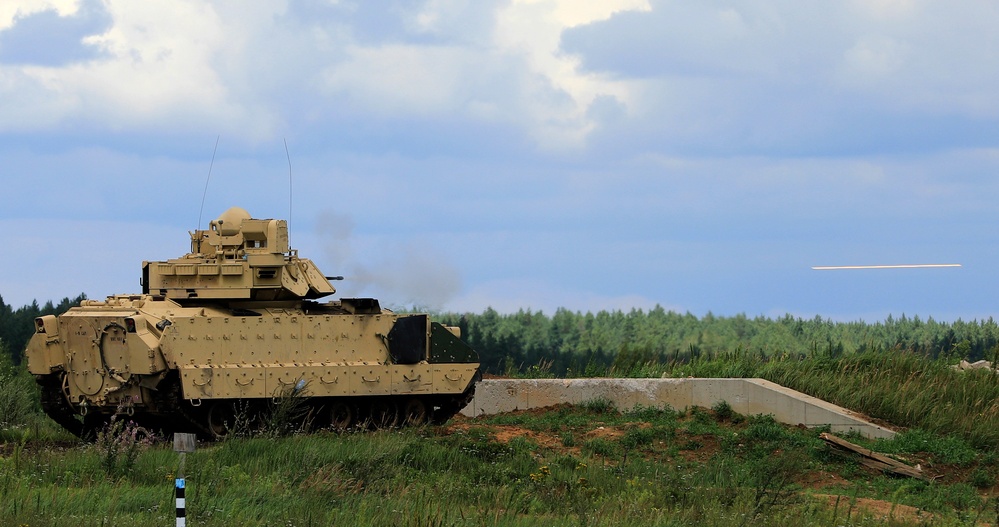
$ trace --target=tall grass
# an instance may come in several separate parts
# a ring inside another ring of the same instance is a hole
[[[992,370],[957,371],[942,360],[932,360],[908,352],[882,353],[870,352],[829,361],[819,360],[796,361],[790,360],[776,361],[763,365],[759,375],[773,381],[901,426],[914,427],[940,434],[956,434],[967,439],[976,447],[986,449],[999,449],[999,376]]]
[[[64,440],[72,437],[43,413],[41,408],[39,391],[32,375],[25,368],[15,368],[11,363],[0,341],[0,443],[11,442],[15,443],[31,439]]]
[[[939,434],[956,435],[967,440],[977,448],[999,451],[999,374],[989,369],[962,371],[952,368],[948,358],[934,359],[900,349],[867,351],[836,357],[821,353],[806,355],[767,355],[745,351],[703,355],[685,362],[651,363],[638,364],[626,371],[607,370],[607,376],[636,377],[698,377],[709,378],[760,377],[902,427],[913,427]]]
[[[819,505],[800,484],[800,476],[814,470],[830,472],[856,469],[826,456],[816,432],[783,427],[768,417],[750,417],[736,428],[707,410],[687,413],[649,407],[624,414],[598,403],[522,419],[513,426],[508,415],[449,429],[436,427],[372,433],[296,435],[282,438],[235,438],[211,445],[202,444],[186,461],[188,523],[201,526],[450,525],[552,526],[811,525],[907,525],[904,521],[877,519],[857,510],[844,522],[844,513]],[[99,452],[89,446],[58,450],[25,448],[0,459],[0,518],[13,525],[169,525],[174,515],[172,490],[178,459],[168,444],[141,449],[130,472],[106,473]],[[877,486],[857,485],[846,493],[924,505],[937,514],[937,525],[955,525],[985,503],[965,487],[918,486],[879,477]],[[515,426],[528,431],[513,440],[498,440],[496,430]],[[610,428],[622,432],[602,438],[605,448],[590,448],[595,433]],[[571,445],[555,448],[538,438],[556,433]],[[717,445],[702,452],[703,460],[690,456],[696,442]],[[941,496],[950,491],[951,502]]]
[[[37,391],[34,381],[26,372],[19,374],[0,368],[0,429],[7,430],[24,427],[38,412]]]

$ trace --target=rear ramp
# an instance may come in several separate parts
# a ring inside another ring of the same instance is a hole
[[[549,407],[561,404],[578,404],[599,399],[609,400],[620,410],[628,410],[637,406],[654,407],[668,406],[675,409],[698,407],[709,408],[724,400],[735,412],[745,415],[769,414],[782,423],[812,427],[829,426],[833,433],[857,432],[863,436],[871,438],[892,438],[895,431],[868,421],[864,416],[822,400],[759,378],[692,378],[632,379],[588,378],[584,379],[497,379],[483,380],[477,384],[475,398],[461,411],[464,415],[472,417],[502,413],[511,411]]]

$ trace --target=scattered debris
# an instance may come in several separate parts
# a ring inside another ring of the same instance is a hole
[[[971,370],[976,369],[994,369],[993,364],[989,361],[983,359],[970,364],[967,360],[961,360],[959,364],[953,366],[953,368],[959,371]]]
[[[919,466],[914,467],[868,449],[827,433],[823,433],[819,436],[834,448],[835,452],[842,454],[852,452],[860,455],[859,462],[865,466],[879,470],[932,482],[935,478],[924,474]]]

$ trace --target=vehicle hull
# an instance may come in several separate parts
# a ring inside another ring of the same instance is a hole
[[[294,426],[345,428],[364,425],[383,426],[445,421],[469,402],[480,374],[477,354],[458,339],[457,330],[434,323],[424,314],[400,314],[381,309],[373,299],[349,299],[323,304],[307,301],[260,303],[238,305],[185,302],[149,295],[109,297],[106,301],[88,301],[58,317],[41,317],[27,349],[28,366],[42,388],[44,410],[69,431],[82,437],[91,436],[115,414],[125,414],[143,426],[166,433],[192,431],[211,438],[223,435],[244,419],[248,427],[260,426],[261,417],[291,400],[300,414]]]

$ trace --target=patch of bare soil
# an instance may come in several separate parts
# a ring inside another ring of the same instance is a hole
[[[801,475],[798,479],[798,483],[805,488],[814,490],[819,489],[832,490],[836,488],[846,488],[850,486],[850,482],[837,474],[822,470],[808,472]]]
[[[829,508],[834,510],[844,518],[861,514],[869,515],[879,519],[889,519],[907,523],[916,522],[922,523],[937,520],[937,515],[912,506],[897,504],[888,501],[865,498],[853,498],[849,496],[821,494],[813,494],[812,497]]]
[[[507,443],[516,438],[525,438],[535,443],[544,448],[558,451],[567,450],[562,444],[560,439],[549,433],[535,431],[515,426],[502,426],[495,429],[494,436],[498,442]]]
[[[616,440],[624,435],[625,431],[615,427],[601,426],[597,426],[597,427],[583,434],[583,438],[587,440],[595,439]]]
[[[566,447],[560,438],[550,433],[537,431],[514,425],[484,425],[471,423],[466,420],[458,421],[451,421],[445,428],[445,433],[466,432],[473,429],[486,431],[498,442],[506,444],[517,438],[522,438],[530,441],[544,448],[556,452],[577,455],[581,450],[577,447]]]
[[[690,462],[705,463],[716,455],[721,449],[721,445],[717,436],[709,435],[687,435],[682,444],[682,448],[679,453],[686,461]]]

